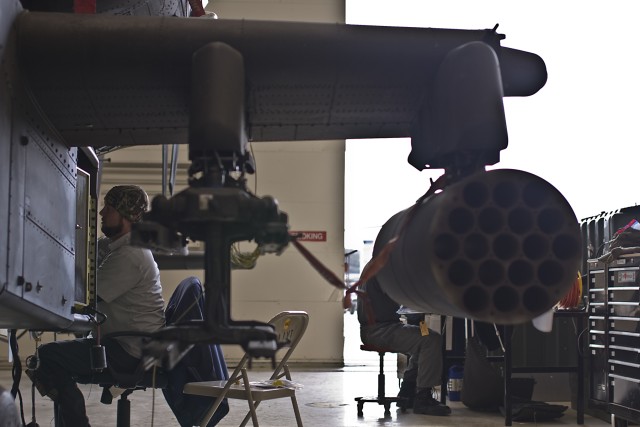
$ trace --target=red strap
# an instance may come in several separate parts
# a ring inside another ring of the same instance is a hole
[[[320,274],[326,280],[331,284],[336,287],[342,289],[346,288],[344,281],[339,278],[329,269],[325,266],[312,254],[297,240],[297,235],[292,235],[292,241],[293,245],[298,249],[305,258]]]
[[[297,240],[298,235],[292,235],[291,240],[293,244],[322,277],[335,287],[345,290],[345,294],[343,300],[343,306],[346,310],[351,307],[351,294],[355,293],[364,299],[370,325],[374,323],[374,317],[371,305],[365,292],[359,290],[360,286],[372,278],[383,268],[387,261],[399,238],[404,232],[407,226],[414,216],[417,209],[427,197],[431,196],[438,190],[443,189],[446,184],[447,179],[447,175],[441,175],[436,181],[432,181],[431,185],[428,191],[417,200],[405,217],[398,231],[397,235],[388,241],[382,249],[365,267],[358,281],[349,287],[329,269],[325,266]]]
[[[74,4],[73,9],[74,13],[79,14],[96,14],[96,0],[74,0]]]
[[[346,290],[343,300],[343,308],[347,309],[351,307],[351,293],[356,293],[366,300],[367,297],[365,293],[357,289],[360,285],[373,276],[381,267],[377,269],[371,274],[366,274],[363,272],[360,279],[352,287],[348,287],[344,281],[338,277],[320,261],[297,240],[298,235],[291,235],[293,245],[297,248],[304,257],[320,274],[324,278],[332,285],[339,289]],[[369,313],[367,313],[369,319],[373,319],[373,313],[369,304],[365,304]],[[367,277],[367,279],[363,281],[363,277]],[[366,271],[372,269],[364,269]]]

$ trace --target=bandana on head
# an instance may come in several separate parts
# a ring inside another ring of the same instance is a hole
[[[141,220],[142,216],[147,209],[148,205],[148,197],[146,193],[141,187],[134,185],[122,185],[111,188],[104,197],[105,204],[113,207],[125,218],[132,222],[137,222]]]

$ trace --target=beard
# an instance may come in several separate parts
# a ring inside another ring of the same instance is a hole
[[[115,236],[116,236],[122,232],[124,225],[124,223],[122,219],[121,219],[117,225],[113,226],[107,226],[104,224],[101,225],[101,230],[106,237],[111,238]]]

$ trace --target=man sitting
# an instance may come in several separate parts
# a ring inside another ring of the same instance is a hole
[[[407,408],[413,407],[414,413],[420,414],[444,416],[451,413],[451,409],[433,397],[433,387],[440,384],[442,369],[441,336],[435,331],[412,324],[406,324],[400,321],[400,316],[398,312],[400,305],[394,301],[382,290],[378,281],[375,276],[360,288],[366,293],[358,302],[358,317],[361,327],[361,339],[364,344],[390,349],[395,352],[410,354],[409,364],[405,372],[398,396],[406,398],[406,403],[397,404]]]
[[[58,404],[60,416],[65,427],[84,427],[89,425],[84,397],[75,380],[79,376],[87,376],[92,373],[91,350],[99,337],[112,333],[132,331],[139,336],[125,336],[101,340],[106,350],[107,365],[117,372],[133,372],[140,363],[143,348],[142,335],[156,331],[165,325],[164,304],[158,268],[150,251],[130,245],[130,234],[133,223],[140,221],[148,206],[148,196],[142,188],[132,185],[114,186],[104,197],[104,207],[99,213],[102,218],[101,229],[106,237],[99,242],[97,280],[98,311],[106,316],[106,320],[93,331],[93,337],[53,342],[40,346],[38,350],[39,365],[36,370],[27,370],[27,374],[34,382],[42,395],[47,395]]]

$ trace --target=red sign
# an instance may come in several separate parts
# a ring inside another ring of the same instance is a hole
[[[325,242],[327,239],[327,235],[326,231],[291,231],[290,234],[294,236],[298,236],[297,239],[298,241],[321,242]]]

